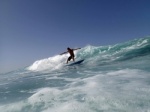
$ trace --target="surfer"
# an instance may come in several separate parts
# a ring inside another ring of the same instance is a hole
[[[68,47],[67,50],[68,51],[60,54],[61,55],[67,53],[71,54],[70,55],[68,58],[66,63],[68,64],[68,60],[69,62],[72,58],[73,60],[74,61],[75,61],[74,56],[75,58],[74,54],[74,50],[77,50],[82,48],[72,49]]]

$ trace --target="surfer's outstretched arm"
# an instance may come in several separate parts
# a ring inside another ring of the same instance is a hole
[[[68,51],[66,52],[64,52],[59,55],[62,55],[68,53]]]
[[[77,50],[82,48],[75,48],[77,49],[73,49],[73,50]]]

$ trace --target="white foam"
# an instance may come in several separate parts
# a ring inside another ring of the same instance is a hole
[[[28,98],[28,102],[32,105],[33,105],[39,102],[47,102],[54,99],[60,92],[58,89],[53,89],[55,88],[51,89],[53,88],[41,88],[43,89],[39,89],[39,91],[31,96],[31,97]]]
[[[47,87],[38,89],[35,93],[24,101],[6,105],[4,106],[0,106],[0,111],[5,112],[19,112],[24,111],[23,109],[29,110],[33,112],[36,112],[36,108],[41,110],[41,112],[81,112],[110,111],[114,110],[119,111],[134,111],[138,112],[142,111],[146,111],[150,108],[149,107],[145,108],[144,104],[149,106],[149,104],[145,104],[150,101],[149,93],[150,91],[149,86],[145,81],[149,75],[149,74],[143,71],[134,69],[123,69],[123,70],[104,72],[94,72],[94,75],[89,77],[83,78],[79,78],[73,80],[64,88],[59,87],[61,88],[60,89],[56,87],[52,88]],[[83,72],[92,74],[89,69],[89,71]],[[66,79],[71,80],[71,78],[63,78]],[[143,107],[139,106],[138,108],[139,104],[143,105]]]
[[[22,102],[16,102],[18,103],[9,104],[1,106],[0,107],[0,112],[21,112],[22,108],[28,105]]]
[[[60,103],[59,105],[52,108],[49,108],[41,112],[92,112],[90,108],[87,108],[87,105],[80,102],[70,100],[70,101],[64,103]]]
[[[45,59],[39,60],[33,63],[33,64],[26,69],[34,71],[38,71],[47,70],[45,69],[53,70],[61,68],[63,65],[63,64],[66,60],[67,55],[61,55],[63,56],[59,55],[56,55],[56,56]]]

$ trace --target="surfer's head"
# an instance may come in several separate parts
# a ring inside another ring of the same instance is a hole
[[[69,46],[67,49],[68,50],[70,50]]]

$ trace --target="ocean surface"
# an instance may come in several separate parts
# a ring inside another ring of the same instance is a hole
[[[31,65],[25,68],[22,68],[18,70],[3,74],[0,74],[0,112],[150,112],[150,37],[145,38],[137,39],[129,41],[124,43],[120,43],[115,45],[103,46],[94,46],[88,45],[79,50],[75,51],[75,60],[86,59],[80,65],[70,66],[66,66],[66,60],[69,55],[70,54],[58,55],[44,59],[38,60]]]

